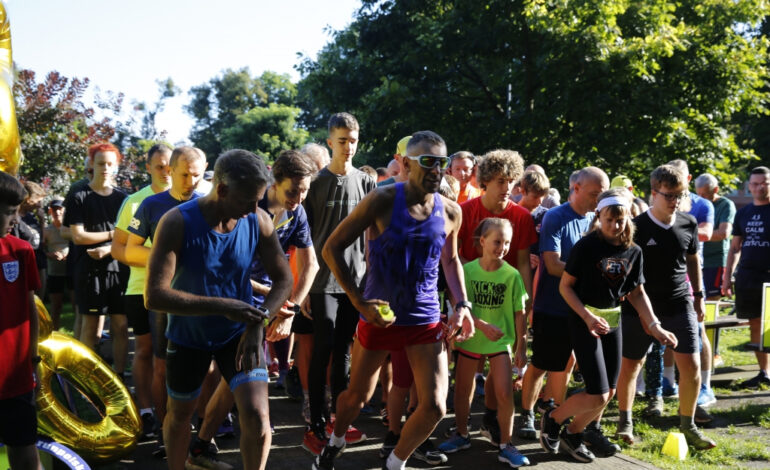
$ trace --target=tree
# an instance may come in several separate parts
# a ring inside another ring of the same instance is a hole
[[[558,187],[564,187],[572,169],[593,163],[612,175],[622,171],[644,188],[650,171],[659,164],[675,158],[687,159],[694,174],[707,170],[716,174],[725,186],[733,185],[754,152],[737,142],[735,117],[740,113],[753,118],[766,112],[767,40],[756,29],[770,8],[762,0],[712,0],[708,2],[671,2],[663,0],[553,0],[467,2],[459,0],[420,2],[413,0],[365,0],[352,25],[337,33],[314,60],[305,57],[297,67],[303,77],[298,86],[301,123],[316,130],[333,111],[348,110],[359,118],[365,155],[373,164],[383,163],[400,136],[430,127],[446,138],[451,151],[465,149],[480,153],[498,147],[518,149],[528,161],[543,164]]]
[[[298,111],[293,108],[297,92],[296,87],[291,81],[288,75],[281,75],[268,71],[257,77],[252,77],[247,67],[236,71],[229,69],[206,83],[190,88],[191,102],[184,108],[195,120],[190,136],[193,143],[204,151],[211,163],[224,149],[234,146],[243,146],[259,153],[270,153],[278,149],[289,148],[300,142],[304,134],[296,128],[295,119]],[[251,130],[258,131],[260,135],[250,136],[245,134]],[[267,122],[273,118],[278,120],[273,123]]]
[[[96,104],[104,116],[98,118],[95,108],[83,103],[83,96],[89,85],[89,79],[69,79],[54,71],[49,73],[42,82],[37,83],[35,72],[24,69],[19,71],[14,87],[14,96],[24,161],[20,169],[20,176],[32,181],[40,182],[57,193],[64,194],[72,179],[80,178],[84,173],[83,161],[90,144],[111,140],[116,133],[108,113],[118,114],[122,105],[123,94],[111,95]]]

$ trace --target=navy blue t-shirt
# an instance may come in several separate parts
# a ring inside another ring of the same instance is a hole
[[[736,287],[740,289],[761,289],[762,283],[770,281],[770,204],[757,206],[752,203],[737,211],[734,224],[733,235],[742,237],[741,255],[735,276]]]

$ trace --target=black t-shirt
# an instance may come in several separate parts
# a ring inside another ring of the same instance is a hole
[[[763,282],[770,282],[770,204],[757,206],[752,203],[737,211],[734,222],[733,234],[742,237],[741,255],[736,273],[736,287],[740,289],[761,289]]]
[[[688,255],[698,254],[697,222],[694,216],[681,212],[677,212],[672,226],[667,229],[651,218],[650,210],[634,218],[636,229],[634,241],[642,250],[644,258],[644,266],[645,290],[653,302],[687,299],[690,295],[687,280],[687,268],[686,259]]]
[[[617,307],[620,303],[620,299],[644,282],[642,249],[633,244],[627,248],[613,245],[607,242],[596,232],[591,232],[576,243],[571,250],[565,267],[565,271],[576,278],[573,288],[583,304],[598,308],[608,308]]]
[[[109,196],[103,196],[92,190],[90,186],[86,187],[73,194],[67,212],[69,219],[70,225],[82,225],[84,230],[88,232],[101,232],[113,230],[123,201],[127,196],[122,191],[113,188]],[[81,257],[81,262],[88,263],[89,268],[117,272],[119,268],[118,262],[109,255],[100,260],[95,260],[86,255]],[[88,245],[82,245],[86,250],[92,248],[108,245],[109,241]]]
[[[66,196],[63,203],[65,210],[62,225],[66,227],[70,227],[70,210],[73,196],[88,187],[90,181],[86,178],[77,181],[71,185]],[[74,269],[74,265],[79,261],[82,256],[86,254],[84,246],[76,245],[70,241],[70,247],[69,254],[67,258],[68,272],[70,272]]]

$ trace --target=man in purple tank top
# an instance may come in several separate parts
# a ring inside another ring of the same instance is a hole
[[[397,445],[386,461],[387,469],[403,469],[406,461],[418,446],[426,440],[444,414],[448,381],[444,326],[440,323],[437,280],[440,261],[445,272],[451,297],[458,302],[454,314],[449,321],[449,331],[463,339],[470,337],[474,331],[465,289],[462,267],[457,254],[457,234],[461,224],[461,211],[457,204],[437,194],[444,172],[449,162],[443,138],[430,131],[414,133],[407,146],[407,158],[403,161],[410,177],[406,182],[379,188],[365,197],[340,224],[328,239],[323,249],[323,258],[361,316],[354,345],[349,388],[338,396],[334,431],[328,443],[313,464],[313,469],[333,469],[333,459],[345,448],[345,432],[374,391],[379,368],[389,351],[404,348],[412,368],[420,402],[411,419],[406,422]],[[367,230],[369,244],[369,265],[367,284],[363,293],[354,281],[343,257],[343,250]],[[396,315],[392,318],[383,317],[382,307],[389,307]]]

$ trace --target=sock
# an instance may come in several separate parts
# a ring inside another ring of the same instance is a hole
[[[526,410],[527,409],[522,409],[521,414],[522,417],[527,416],[534,416],[534,412],[532,409]]]
[[[663,377],[667,379],[672,386],[676,383],[675,376],[675,368],[674,366],[666,367],[664,365],[663,372]]]
[[[303,399],[309,401],[309,391],[307,390],[303,390]]]
[[[343,436],[339,437],[333,432],[332,431],[329,441],[329,445],[340,448],[344,446],[346,444],[344,433]]]
[[[497,410],[495,409],[490,409],[485,407],[485,418],[488,419],[495,420],[497,417]]]
[[[710,369],[708,370],[701,370],[701,378],[702,386],[705,386],[706,389],[711,388],[710,382],[711,378],[711,371]]]
[[[501,443],[499,444],[499,448],[502,452],[506,448],[507,444]]]
[[[598,421],[591,421],[586,427],[587,430],[598,431],[600,427]]]
[[[405,470],[405,461],[400,459],[396,457],[394,452],[391,452],[388,457],[386,462],[386,466],[388,470]]]
[[[694,416],[690,416],[680,415],[680,429],[692,429],[696,427],[694,420]]]
[[[630,410],[625,411],[623,410],[619,410],[619,422],[622,423],[631,423],[632,421],[632,411]]]
[[[148,414],[152,415],[153,413],[152,408],[143,408],[141,409],[140,410],[140,416],[145,416],[143,415]]]

